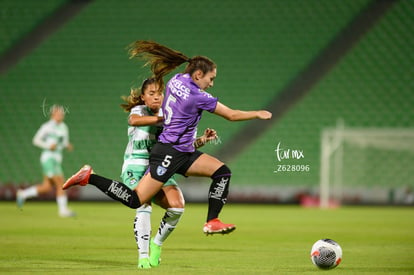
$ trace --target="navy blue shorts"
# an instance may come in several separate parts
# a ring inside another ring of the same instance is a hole
[[[172,144],[166,144],[158,142],[154,146],[151,150],[149,162],[149,166],[152,179],[153,178],[164,183],[176,173],[180,174],[184,176],[187,171],[190,167],[203,153],[200,151],[196,150],[193,152],[182,152],[174,149]]]

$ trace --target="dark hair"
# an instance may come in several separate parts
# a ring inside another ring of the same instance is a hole
[[[156,83],[156,80],[153,78],[148,78],[143,81],[143,82],[140,89],[136,88],[131,88],[130,95],[120,97],[127,103],[120,104],[120,105],[125,111],[130,112],[132,108],[138,105],[143,105],[146,103],[142,100],[141,95],[145,94],[145,91],[150,84]]]
[[[191,76],[196,70],[200,70],[205,74],[208,72],[212,71],[216,68],[216,64],[210,59],[208,57],[202,56],[196,56],[187,61],[189,62],[189,63],[185,69],[184,73],[189,73]]]
[[[174,50],[153,41],[143,41],[139,40],[129,45],[128,51],[131,58],[138,58],[146,60],[145,66],[150,64],[153,77],[159,85],[160,89],[164,90],[164,84],[163,77],[182,64],[186,62],[189,63],[185,69],[184,73],[188,73],[191,75],[197,70],[201,70],[204,74],[216,68],[216,64],[208,58],[203,56],[196,56],[192,58],[189,58],[181,52]]]

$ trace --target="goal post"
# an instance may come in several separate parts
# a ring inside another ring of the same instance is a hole
[[[414,178],[412,173],[414,165],[414,128],[347,128],[339,122],[336,128],[328,128],[323,130],[321,136],[320,188],[319,193],[321,208],[328,208],[331,200],[341,203],[388,203],[393,202],[398,195],[400,200],[412,198],[412,189],[414,189]]]

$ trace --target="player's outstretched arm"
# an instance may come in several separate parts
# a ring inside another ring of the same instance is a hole
[[[270,120],[273,114],[265,110],[249,111],[234,110],[219,102],[218,102],[215,110],[214,113],[230,121],[239,121],[255,119]]]
[[[163,121],[163,118],[158,116],[142,116],[134,114],[133,114],[129,116],[128,120],[128,124],[132,126],[144,126],[155,125]]]

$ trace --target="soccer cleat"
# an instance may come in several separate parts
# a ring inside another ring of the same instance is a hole
[[[25,198],[23,197],[22,190],[18,190],[16,194],[16,203],[18,208],[21,209],[22,209],[25,202]]]
[[[151,267],[150,263],[148,258],[141,258],[140,260],[139,258],[138,265],[138,269],[150,269]]]
[[[206,235],[217,234],[226,234],[230,233],[236,229],[236,226],[233,224],[225,224],[221,222],[218,218],[215,218],[205,223],[203,230]]]
[[[63,218],[75,217],[76,215],[76,213],[68,209],[64,210],[63,210],[59,212],[59,216]]]
[[[151,240],[150,243],[150,262],[151,266],[155,267],[159,265],[161,261],[161,257],[160,259],[161,253],[161,246],[158,245],[153,242],[153,240]]]
[[[73,175],[64,183],[63,188],[64,190],[72,186],[77,185],[85,186],[88,183],[90,175],[93,171],[91,166],[87,165],[84,165],[77,173]]]

